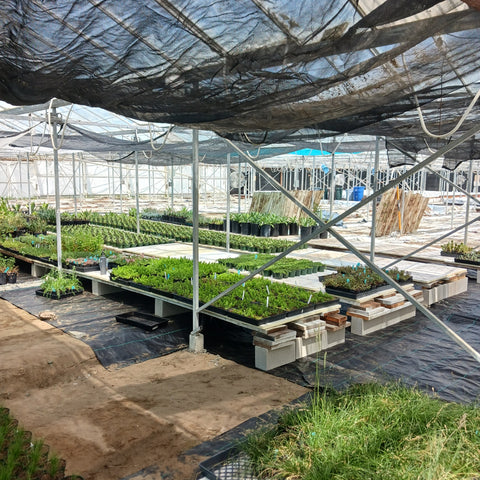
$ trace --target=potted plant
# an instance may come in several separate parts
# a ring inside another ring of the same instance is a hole
[[[6,273],[7,277],[7,283],[16,283],[17,281],[17,275],[19,271],[19,267],[17,266],[15,266],[12,268]]]
[[[8,257],[0,256],[0,285],[6,284],[8,279],[7,278],[8,272],[12,270],[14,268],[15,262],[15,258],[11,257]]]
[[[300,229],[300,233],[301,239],[303,239],[312,233],[312,229],[316,226],[316,222],[310,217],[301,217],[299,221]]]
[[[289,233],[289,221],[288,217],[283,216],[279,216],[278,219],[279,236],[287,236]]]
[[[40,289],[36,290],[36,294],[42,296],[54,299],[59,299],[83,293],[83,287],[75,271],[71,271],[67,272],[58,270],[52,270],[42,277],[43,282],[40,286]]]

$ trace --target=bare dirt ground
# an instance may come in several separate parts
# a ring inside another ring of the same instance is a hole
[[[200,457],[180,457],[183,452],[230,429],[251,417],[281,406],[305,393],[305,389],[287,381],[207,353],[195,354],[183,351],[113,371],[105,370],[96,359],[90,347],[0,298],[0,404],[9,408],[22,427],[33,432],[34,438],[43,438],[53,451],[67,462],[67,474],[79,474],[86,480],[117,480],[151,465],[159,466],[158,474],[152,474],[149,479],[187,480],[195,477]]]

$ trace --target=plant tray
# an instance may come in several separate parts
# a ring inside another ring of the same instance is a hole
[[[98,271],[100,268],[98,264],[92,265],[80,265],[67,262],[67,263],[64,264],[66,268],[73,269],[77,270],[75,271],[84,273],[89,272]]]
[[[456,257],[454,261],[457,263],[458,263],[475,266],[480,266],[480,261],[465,259],[463,259]]]
[[[74,296],[79,295],[83,293],[83,289],[76,290],[58,294],[58,292],[54,292],[56,293],[51,295],[46,296],[44,295],[44,291],[42,289],[38,289],[36,290],[35,291],[36,295],[51,299],[58,300]]]
[[[442,256],[452,257],[456,257],[461,254],[459,253],[453,252],[449,252],[441,251],[440,254]]]
[[[330,294],[341,297],[353,299],[357,299],[369,296],[376,293],[379,293],[385,290],[392,288],[390,285],[384,285],[379,287],[365,291],[360,292],[356,292],[351,290],[338,289],[338,288],[325,287],[325,291]]]
[[[116,321],[122,323],[141,328],[147,331],[154,331],[161,327],[168,325],[168,320],[151,314],[134,311],[122,314],[116,316]]]
[[[239,451],[237,447],[230,447],[205,460],[199,464],[200,472],[209,480],[257,480],[257,479],[252,470],[251,461],[245,453]]]

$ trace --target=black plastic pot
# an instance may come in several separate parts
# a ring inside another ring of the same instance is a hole
[[[290,223],[289,226],[289,234],[292,235],[298,235],[299,231],[299,225],[296,223]]]
[[[9,273],[11,274],[7,274],[7,283],[12,283],[12,284],[17,282],[17,273]]]
[[[279,236],[279,224],[276,224],[272,226],[271,232],[271,236],[274,237]]]
[[[240,229],[239,222],[234,220],[232,220],[231,223],[231,233],[240,233]]]
[[[3,285],[7,283],[7,274],[5,272],[1,272],[0,275],[0,285]]]
[[[279,235],[282,236],[287,236],[289,233],[289,229],[288,224],[282,223],[280,224],[279,225]]]
[[[259,224],[255,223],[250,223],[250,235],[255,236],[259,236],[260,234],[260,228]]]
[[[246,222],[242,222],[239,224],[240,228],[240,233],[243,235],[250,235],[250,223]]]
[[[260,236],[265,237],[270,237],[271,235],[271,226],[269,225],[261,225],[260,228]]]
[[[312,227],[310,226],[300,226],[300,233],[301,239],[303,239],[309,235],[310,235],[312,231]]]

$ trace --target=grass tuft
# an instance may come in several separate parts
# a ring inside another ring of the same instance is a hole
[[[444,480],[475,479],[480,471],[480,410],[479,406],[450,403],[428,396],[420,391],[397,384],[383,384],[353,385],[344,394],[329,390],[316,394],[310,404],[284,413],[274,429],[253,433],[241,447],[251,458],[255,474],[260,478],[296,480],[410,480]]]

